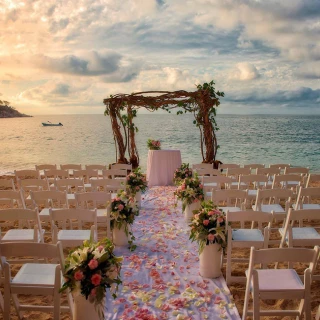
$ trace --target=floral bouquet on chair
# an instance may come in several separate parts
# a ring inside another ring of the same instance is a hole
[[[192,171],[189,167],[189,164],[187,163],[181,163],[183,164],[179,168],[175,170],[173,181],[176,186],[178,186],[182,183],[185,178],[192,177]]]
[[[203,186],[200,181],[197,175],[194,176],[196,177],[191,177],[185,178],[177,188],[174,194],[177,198],[178,199],[182,201],[183,209],[184,210],[187,204],[191,204],[195,202],[201,201],[204,199],[204,195]]]
[[[128,240],[129,246],[131,251],[135,251],[136,246],[132,244],[135,239],[132,232],[129,228],[129,225],[132,225],[135,219],[135,217],[139,215],[139,210],[137,206],[135,198],[125,191],[120,191],[117,195],[111,202],[111,229],[115,228],[120,229],[124,227],[125,234],[130,237],[129,242]]]
[[[161,149],[161,145],[160,141],[156,140],[148,139],[147,144],[147,145],[150,151],[151,150],[159,150]]]
[[[121,267],[122,257],[116,257],[113,252],[114,246],[112,242],[107,238],[99,242],[95,243],[85,240],[82,246],[69,253],[69,254],[65,261],[65,266],[64,275],[65,281],[61,287],[60,292],[70,289],[73,293],[81,295],[94,304],[100,318],[103,319],[104,315],[104,302],[107,287],[112,293],[115,299],[118,286],[122,282],[119,276]]]
[[[145,192],[145,191],[147,188],[147,182],[145,174],[142,173],[140,167],[138,167],[138,168],[132,171],[126,178],[126,184],[128,192],[129,193],[133,195],[134,195],[138,192]]]
[[[206,245],[208,245],[211,243],[218,243],[224,250],[227,246],[226,223],[226,214],[222,210],[218,210],[218,206],[214,205],[212,201],[202,201],[200,210],[194,216],[192,220],[190,225],[191,231],[189,239],[192,241],[197,241],[199,246],[199,253],[201,253]]]

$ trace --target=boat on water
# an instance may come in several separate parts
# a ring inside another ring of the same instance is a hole
[[[49,122],[45,123],[42,123],[43,126],[63,126],[63,124],[61,123],[56,124],[54,123]]]

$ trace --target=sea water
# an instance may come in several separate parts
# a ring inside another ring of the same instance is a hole
[[[111,127],[110,118],[102,115],[64,115],[36,116],[29,118],[0,119],[0,174],[13,172],[14,169],[27,169],[34,168],[35,164],[107,164],[116,162],[116,156],[114,139]],[[320,172],[320,116],[282,115],[218,115],[216,119],[219,129],[217,135],[219,147],[216,158],[224,163],[237,163],[241,164],[256,163],[262,163],[268,165],[272,163],[289,163],[293,166],[300,166],[309,167],[312,172]],[[180,149],[182,157],[182,161],[190,164],[202,162],[199,130],[193,123],[193,115],[159,114],[138,114],[135,123],[139,130],[136,135],[136,141],[142,170],[146,170],[147,157],[148,151],[146,142],[149,138],[161,141],[162,149]],[[48,121],[55,123],[63,123],[63,127],[45,127],[41,124]]]

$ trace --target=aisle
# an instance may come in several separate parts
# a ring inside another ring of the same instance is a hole
[[[132,253],[126,248],[115,248],[116,255],[123,255],[124,259],[121,275],[123,283],[120,287],[117,299],[108,298],[106,319],[122,319],[127,320],[152,319],[240,319],[239,315],[223,277],[214,280],[202,278],[199,274],[197,244],[189,241],[188,227],[183,218],[181,207],[173,208],[173,195],[174,187],[153,187],[144,195],[140,215],[136,220],[133,229],[136,240],[137,249]]]

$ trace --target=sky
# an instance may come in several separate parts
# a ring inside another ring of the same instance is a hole
[[[195,85],[214,80],[216,89],[225,93],[218,111],[222,114],[320,114],[320,0],[102,0],[0,0],[0,100],[8,100],[17,110],[31,115],[44,114],[102,114],[104,110],[103,100],[113,94],[155,90],[197,90]]]

